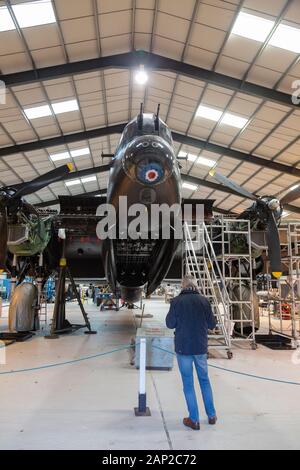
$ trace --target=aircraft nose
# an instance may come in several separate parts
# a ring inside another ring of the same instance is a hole
[[[161,142],[159,138],[155,138],[151,137],[139,137],[129,146],[124,156],[124,167],[127,174],[133,179],[143,184],[149,185],[161,183],[172,173],[173,161],[172,151],[163,141]]]

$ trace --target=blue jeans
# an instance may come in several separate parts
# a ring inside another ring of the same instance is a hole
[[[214,406],[212,391],[208,375],[207,354],[197,355],[185,355],[177,354],[177,360],[183,383],[183,389],[189,413],[190,419],[195,422],[199,422],[199,414],[197,401],[194,387],[193,370],[193,364],[194,362],[197,374],[200,386],[206,413],[209,418],[216,417],[216,412]]]

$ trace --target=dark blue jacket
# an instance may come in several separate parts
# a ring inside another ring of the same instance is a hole
[[[169,311],[166,318],[166,324],[168,328],[175,329],[175,349],[176,353],[186,355],[198,355],[207,353],[208,333],[208,329],[212,330],[216,327],[216,322],[209,301],[195,290],[191,289],[183,289],[179,295],[172,300]]]

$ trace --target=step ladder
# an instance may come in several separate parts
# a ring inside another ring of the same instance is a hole
[[[210,302],[216,319],[217,326],[214,333],[209,334],[209,349],[217,349],[226,350],[228,359],[232,359],[231,342],[231,336],[230,299],[226,287],[225,281],[222,275],[207,228],[203,221],[198,225],[190,225],[185,221],[184,228],[184,240],[183,273],[192,275],[196,279],[200,293],[206,297]]]
[[[39,320],[40,324],[43,323],[44,323],[45,327],[47,324],[47,297],[45,293],[43,291],[40,296],[39,303]]]

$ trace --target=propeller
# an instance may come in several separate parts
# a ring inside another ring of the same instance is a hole
[[[12,197],[13,199],[17,199],[25,196],[34,192],[36,192],[45,187],[55,182],[59,181],[69,174],[72,169],[72,164],[68,163],[70,164],[63,165],[50,171],[47,173],[38,177],[31,181],[22,185],[20,189],[15,192]]]
[[[257,199],[257,197],[231,180],[216,171],[214,167],[209,171],[209,175],[213,177],[219,182],[224,185],[248,198],[255,200]]]
[[[209,175],[216,179],[220,183],[245,197],[256,201],[259,218],[266,224],[266,238],[268,249],[268,253],[270,262],[270,266],[272,274],[275,278],[279,278],[282,274],[281,267],[280,242],[279,234],[277,224],[277,220],[280,216],[282,212],[282,206],[283,200],[280,202],[276,197],[259,197],[251,193],[234,182],[216,171],[215,166],[209,171]]]
[[[292,202],[300,197],[300,184],[296,185],[294,188],[287,193],[281,200],[281,202],[283,205]]]
[[[14,192],[13,191],[13,187],[0,188],[0,217],[1,215],[0,224],[0,271],[6,268],[7,241],[8,237],[7,218],[7,208],[17,208],[22,197],[23,197],[39,190],[52,183],[59,181],[68,175],[72,169],[72,164],[69,163],[54,169],[45,174],[40,176],[29,182],[23,183],[21,187]]]
[[[282,274],[281,269],[281,262],[280,241],[279,234],[277,225],[274,214],[273,212],[269,211],[267,224],[266,231],[266,239],[268,247],[268,253],[270,262],[270,266],[272,274],[275,278],[279,278]]]

